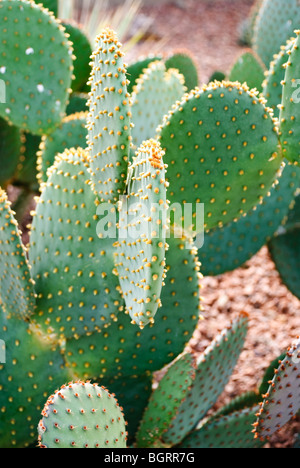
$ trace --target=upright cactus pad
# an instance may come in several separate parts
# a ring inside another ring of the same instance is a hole
[[[188,391],[192,384],[195,375],[194,356],[190,354],[185,354],[175,361],[161,380],[157,388],[152,394],[148,405],[143,416],[141,424],[137,433],[137,447],[147,448],[152,446],[157,447],[163,446],[162,439],[164,432],[166,432],[172,421],[176,416],[177,412],[184,400]]]
[[[241,354],[248,329],[248,321],[246,316],[242,315],[234,321],[230,327],[221,333],[197,360],[196,367],[196,373],[190,388],[186,395],[184,400],[178,408],[177,414],[168,428],[163,435],[163,441],[168,444],[175,445],[179,443],[185,435],[196,427],[199,422],[203,419],[207,412],[215,403],[227,384]]]
[[[290,164],[286,164],[282,171],[281,175],[278,179],[278,183],[274,185],[267,196],[263,199],[262,203],[258,205],[244,216],[237,220],[223,227],[214,229],[206,234],[205,243],[198,253],[202,266],[201,270],[204,275],[215,276],[235,269],[241,266],[260,250],[272,237],[276,232],[280,226],[286,219],[289,209],[293,202],[295,194],[300,184],[300,170]]]
[[[166,254],[166,265],[167,275],[161,296],[162,307],[155,319],[155,323],[149,325],[142,330],[130,324],[130,318],[121,312],[118,316],[118,321],[113,323],[100,334],[95,333],[87,337],[82,337],[78,340],[68,340],[66,346],[66,360],[76,377],[81,379],[104,380],[106,384],[112,379],[118,379],[122,381],[131,376],[151,375],[152,372],[157,371],[175,359],[177,355],[181,354],[191,338],[198,323],[201,305],[199,282],[200,278],[197,250],[192,243],[186,248],[187,239],[169,237],[169,248]]]
[[[286,65],[286,72],[283,84],[283,92],[281,109],[280,114],[280,139],[282,146],[283,155],[290,161],[297,164],[300,164],[300,152],[299,148],[300,142],[300,133],[298,128],[298,124],[300,117],[299,105],[300,101],[300,81],[299,77],[300,71],[300,52],[299,48],[300,44],[300,31],[296,31],[297,38],[292,47],[289,59]]]
[[[97,39],[97,51],[92,55],[93,65],[90,82],[92,88],[89,103],[88,132],[89,136],[88,140],[90,156],[91,174],[94,189],[102,202],[116,202],[125,190],[129,151],[131,138],[130,133],[130,114],[129,96],[127,89],[126,69],[123,62],[123,52],[115,34],[112,30],[106,29]]]
[[[0,4],[0,27],[2,39],[0,46],[0,78],[6,82],[6,104],[0,104],[0,115],[15,125],[34,134],[44,134],[52,131],[64,115],[70,89],[73,67],[71,45],[64,33],[64,29],[56,20],[52,13],[30,0],[3,0]],[[22,69],[22,81],[18,72],[18,71]]]
[[[263,83],[263,95],[268,102],[268,106],[274,111],[274,116],[278,119],[280,111],[279,109],[282,99],[282,83],[284,79],[285,75],[285,66],[288,61],[291,50],[295,42],[294,38],[289,39],[286,45],[282,45],[279,53],[275,55],[269,69],[266,73],[266,77]]]
[[[161,145],[166,154],[165,161],[168,165],[167,179],[171,184],[168,194],[171,203],[193,203],[194,216],[196,213],[196,203],[205,203],[205,228],[208,230],[232,221],[253,208],[267,193],[275,179],[282,161],[278,151],[278,135],[271,113],[263,99],[257,97],[257,92],[237,83],[224,82],[222,83],[214,82],[185,96],[183,100],[169,113],[159,131],[159,137]]]
[[[34,284],[31,275],[25,249],[22,243],[18,225],[15,219],[5,192],[0,189],[0,294],[2,306],[5,313],[20,318],[27,318],[33,313],[35,306],[35,297]]]
[[[177,101],[181,99],[186,90],[183,76],[173,69],[166,71],[166,67],[162,61],[158,61],[151,64],[138,79],[134,88],[132,96],[132,121],[134,124],[132,131],[132,141],[136,148],[144,141],[154,136],[158,125],[160,124],[163,118]]]
[[[47,171],[54,163],[56,155],[70,148],[77,148],[82,147],[83,149],[86,145],[87,129],[86,131],[87,112],[83,112],[79,113],[76,113],[64,118],[59,126],[49,136],[43,136],[38,155],[37,165],[39,182],[47,182]]]
[[[150,56],[141,57],[136,61],[130,64],[127,68],[127,77],[129,82],[128,85],[128,92],[131,94],[135,85],[136,85],[138,78],[143,74],[145,69],[147,69],[149,65],[153,62],[159,61],[163,59],[164,58],[160,55],[148,55]]]
[[[217,419],[213,418],[209,420],[199,429],[192,432],[179,444],[178,448],[188,449],[203,448],[201,449],[217,448],[221,449],[244,448],[261,448],[263,444],[260,440],[254,440],[252,432],[252,426],[256,419],[256,413],[258,408],[255,407],[251,409],[249,408],[234,412],[229,415],[221,417]]]
[[[38,295],[37,309],[35,319],[42,327],[47,332],[68,337],[77,336],[100,329],[113,321],[123,305],[119,290],[118,280],[112,273],[114,268],[113,259],[113,239],[98,239],[97,234],[97,201],[88,183],[88,163],[87,154],[83,149],[67,151],[58,157],[54,166],[50,169],[48,182],[42,187],[42,193],[37,203],[36,213],[33,220],[30,242],[29,258],[32,265],[32,273],[36,283],[36,291]]]
[[[173,53],[166,58],[165,63],[167,69],[174,69],[178,70],[180,74],[184,76],[184,83],[186,87],[188,92],[195,88],[199,85],[199,79],[197,67],[196,63],[194,58],[189,51],[182,50],[178,50]]]
[[[241,83],[246,83],[250,89],[256,88],[260,93],[262,90],[262,84],[264,80],[264,76],[265,68],[264,64],[260,60],[258,56],[256,56],[251,50],[245,52],[239,56],[234,64],[231,69],[229,75],[229,80],[233,82],[237,81]]]
[[[3,185],[7,183],[12,179],[15,174],[19,160],[21,149],[21,139],[20,130],[16,127],[8,124],[4,119],[0,119],[0,185]]]
[[[278,53],[282,45],[292,36],[295,29],[299,27],[300,17],[300,10],[298,0],[264,0],[263,2],[255,23],[253,41],[253,48],[268,68],[270,63],[273,59],[274,54]]]
[[[41,141],[41,137],[37,135],[33,135],[30,133],[22,131],[21,134],[21,142],[22,144],[16,173],[14,178],[14,182],[21,185],[25,185],[29,188],[35,191],[38,191],[37,164],[37,155]]]
[[[268,391],[264,396],[264,400],[260,409],[254,431],[257,437],[264,439],[267,438],[283,427],[300,409],[300,390],[299,386],[300,372],[300,342],[299,338],[289,349],[285,358],[281,361],[272,381],[270,381],[270,386]]]
[[[115,264],[119,275],[119,279],[126,305],[126,310],[130,314],[133,323],[138,325],[142,328],[149,323],[154,321],[154,317],[161,304],[160,298],[165,271],[165,261],[167,221],[167,212],[168,206],[166,196],[167,184],[165,178],[165,168],[163,160],[164,155],[158,142],[154,140],[150,140],[142,144],[130,169],[128,180],[128,195],[123,199],[120,211],[119,234]]]
[[[79,382],[81,381],[65,385],[58,391],[54,395],[49,398],[42,413],[43,417],[38,426],[39,432],[39,443],[41,448],[108,448],[115,449],[126,448],[126,441],[127,435],[125,422],[123,413],[114,396],[108,392],[105,388],[88,382]]]

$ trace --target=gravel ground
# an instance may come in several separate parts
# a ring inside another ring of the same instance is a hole
[[[250,319],[250,327],[244,350],[234,373],[222,396],[218,402],[216,408],[245,391],[256,389],[268,365],[285,350],[300,333],[300,301],[292,295],[282,283],[265,246],[257,255],[242,268],[215,278],[207,277],[202,280],[203,288],[202,293],[206,311],[193,340],[190,345],[196,352],[202,352],[215,336],[241,311],[248,312]],[[201,83],[205,83],[215,70],[228,71],[236,58],[243,50],[238,41],[239,25],[247,16],[253,2],[248,0],[213,0],[209,1],[185,0],[183,8],[171,4],[153,8],[144,8],[142,13],[155,18],[150,33],[156,38],[141,44],[131,52],[132,56],[154,53],[161,48],[161,40],[167,35],[168,41],[162,49],[167,52],[177,49],[187,49],[194,55],[199,71]],[[297,421],[291,423],[279,433],[272,437],[266,448],[279,448],[290,447],[293,443],[296,434],[300,429],[300,425]]]

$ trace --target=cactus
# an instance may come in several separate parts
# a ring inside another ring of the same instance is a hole
[[[268,103],[274,112],[274,116],[278,119],[280,111],[278,107],[281,103],[282,99],[282,83],[284,79],[285,75],[285,66],[288,61],[289,55],[294,44],[296,38],[292,38],[288,40],[287,44],[282,46],[278,54],[274,55],[273,61],[271,62],[270,67],[266,74],[266,78],[263,83],[263,94]]]
[[[233,82],[237,81],[241,83],[246,83],[250,89],[256,88],[260,93],[262,90],[262,85],[264,78],[265,66],[260,60],[253,52],[254,51],[249,50],[240,55],[235,62],[230,71],[229,76],[229,81]]]
[[[188,92],[190,91],[199,85],[199,79],[197,67],[194,58],[189,51],[183,50],[178,50],[169,55],[165,60],[165,64],[167,69],[175,69],[179,71],[179,73],[183,75],[184,79],[184,83],[186,87]]]
[[[194,90],[188,95],[168,114],[159,130],[159,140],[165,153],[165,161],[168,165],[167,181],[178,180],[171,187],[167,195],[172,203],[205,203],[205,217],[204,226],[206,230],[224,225],[250,210],[265,196],[275,179],[282,161],[278,151],[278,135],[270,110],[266,107],[263,99],[257,97],[257,93],[238,83],[222,82],[224,83],[213,82],[199,90]],[[245,134],[245,129],[251,127],[250,135]]]
[[[157,127],[161,122],[164,116],[176,101],[180,100],[184,94],[186,89],[184,85],[184,77],[177,72],[174,68],[167,71],[165,65],[161,60],[156,62],[152,62],[144,72],[138,79],[134,88],[133,88],[131,109],[134,126],[132,130],[132,141],[134,146],[137,147],[144,141],[151,138],[155,133]]]
[[[60,124],[51,135],[43,136],[37,155],[37,161],[38,179],[42,182],[47,182],[47,171],[54,163],[56,155],[63,153],[66,149],[71,148],[85,147],[85,144],[87,136],[86,124],[87,118],[87,112],[82,112],[80,113],[76,113],[64,118]]]
[[[300,54],[299,50],[300,38],[300,31],[296,31],[297,38],[292,47],[289,55],[289,59],[286,65],[286,72],[283,84],[283,94],[279,117],[280,121],[280,139],[282,146],[283,155],[290,161],[298,165],[300,160],[299,145],[299,135],[295,127],[295,123],[299,117],[298,107],[299,99],[299,92],[297,88],[299,87],[299,82],[298,78],[300,70]]]
[[[259,204],[245,216],[236,221],[221,228],[217,228],[206,234],[206,239],[204,245],[199,251],[199,259],[202,264],[201,270],[204,275],[215,276],[235,269],[241,266],[253,256],[275,235],[281,224],[285,222],[291,205],[292,205],[300,183],[300,172],[298,168],[288,164],[283,167],[281,175],[261,204]]]
[[[0,7],[7,8],[9,21],[14,22],[17,12],[22,32],[27,11],[32,19],[48,20],[47,27],[60,38],[56,48],[68,54],[59,71],[68,70],[69,84],[63,86],[66,95],[55,117],[49,110],[51,99],[47,104],[49,123],[36,125],[35,106],[29,113],[28,124],[12,121],[23,146],[18,164],[19,175],[8,176],[33,187],[25,169],[35,162],[36,148],[41,139],[39,166],[43,177],[33,217],[28,248],[23,246],[15,217],[4,190],[0,191],[0,337],[7,346],[7,358],[0,368],[0,446],[27,446],[34,441],[42,407],[49,395],[39,428],[40,445],[50,447],[125,447],[127,436],[121,410],[110,392],[115,392],[128,420],[128,441],[133,447],[210,446],[261,446],[261,441],[253,437],[250,429],[260,395],[259,390],[240,396],[216,412],[213,407],[228,381],[242,350],[247,330],[247,317],[243,314],[221,333],[197,360],[186,348],[201,317],[200,274],[196,236],[201,230],[196,221],[197,203],[206,203],[204,226],[210,233],[233,225],[246,227],[258,217],[262,233],[255,246],[264,244],[284,220],[288,222],[277,231],[278,236],[293,223],[294,214],[287,218],[289,208],[296,210],[294,199],[299,184],[297,168],[284,162],[278,131],[278,123],[264,98],[238,82],[215,82],[182,96],[185,87],[178,71],[165,71],[167,65],[161,60],[150,65],[142,78],[138,78],[132,95],[128,91],[128,71],[123,61],[123,52],[114,32],[106,28],[97,39],[97,47],[92,56],[91,90],[88,102],[89,110],[85,129],[86,114],[64,116],[68,99],[70,107],[85,106],[86,96],[71,94],[72,54],[68,38],[51,13],[27,0],[2,0]],[[173,217],[169,201],[179,207],[192,202],[192,218],[185,224],[187,216]],[[157,109],[157,95],[165,88],[164,108],[154,121],[147,119],[147,112]],[[158,75],[161,84],[147,102],[146,81],[149,75],[149,86]],[[152,386],[156,371],[163,371],[158,386]],[[121,422],[110,427],[111,410]],[[170,83],[176,84],[176,93],[170,92]],[[95,420],[95,430],[86,431]],[[134,156],[134,143],[140,146]],[[244,243],[245,252],[253,251]],[[261,219],[268,219],[266,227]]]
[[[13,178],[16,172],[19,160],[19,156],[21,151],[21,137],[19,128],[8,124],[4,119],[0,119],[0,184],[4,186],[8,182]]]
[[[91,383],[78,381],[62,387],[60,391],[56,391],[54,395],[49,398],[42,412],[43,417],[39,424],[39,443],[42,448],[111,448],[117,449],[126,447],[126,428],[123,414],[114,396],[108,392],[105,388]]]
[[[281,46],[293,35],[294,30],[298,27],[300,19],[300,13],[298,0],[279,0],[275,1],[271,0],[263,0],[262,4],[255,22],[253,40],[253,48],[254,50],[268,68],[275,54],[279,51]]]
[[[296,415],[300,408],[300,398],[299,387],[300,369],[299,365],[300,351],[300,344],[299,339],[289,348],[284,360],[279,361],[279,366],[275,373],[273,380],[269,381],[270,387],[265,395],[259,411],[257,414],[257,420],[253,427],[256,438],[267,439],[273,434],[281,428]]]
[[[70,87],[73,68],[72,59],[72,48],[64,32],[64,28],[59,24],[51,12],[28,0],[3,0],[0,5],[1,19],[1,33],[3,37],[0,48],[1,62],[1,78],[6,84],[6,105],[0,105],[0,115],[11,123],[34,134],[42,134],[51,132],[60,121],[65,111]],[[22,68],[24,82],[20,83],[18,73],[13,73],[15,65]],[[44,57],[43,61],[40,57]]]

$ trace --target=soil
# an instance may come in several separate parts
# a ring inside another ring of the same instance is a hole
[[[265,246],[254,258],[241,268],[229,273],[216,277],[205,277],[202,282],[203,287],[202,291],[205,307],[204,319],[200,324],[190,345],[197,352],[203,352],[205,348],[222,329],[230,324],[231,320],[243,311],[248,312],[250,319],[249,331],[244,349],[232,378],[218,402],[216,408],[245,391],[256,390],[269,364],[283,352],[300,333],[300,301],[290,293],[282,283]],[[142,14],[153,18],[148,40],[138,45],[130,54],[135,57],[163,51],[167,53],[179,49],[186,49],[191,52],[198,66],[201,83],[206,83],[214,71],[219,70],[226,73],[244,49],[239,43],[239,29],[242,22],[248,15],[253,2],[248,0],[212,0],[208,1],[186,0],[181,2],[183,8],[173,4],[143,8]],[[300,428],[300,423],[293,421],[272,437],[265,448],[284,448],[291,447]]]
[[[246,391],[257,389],[265,370],[273,359],[280,355],[300,333],[300,301],[292,295],[282,283],[265,246],[254,258],[241,268],[234,271],[217,277],[207,277],[202,280],[202,294],[205,307],[204,319],[200,324],[189,346],[199,354],[222,329],[229,325],[233,318],[243,311],[248,313],[250,318],[249,331],[244,350],[233,375],[217,404],[216,409],[234,397]],[[138,21],[142,21],[145,16],[153,18],[153,23],[149,31],[147,41],[142,42],[129,53],[127,60],[142,55],[164,51],[168,52],[177,49],[187,49],[193,54],[199,70],[201,84],[205,83],[216,70],[228,71],[236,58],[244,50],[239,44],[239,26],[248,14],[253,2],[249,0],[186,0],[181,2],[152,7],[144,7]],[[300,425],[297,421],[289,424],[266,444],[265,448],[284,448],[292,446],[296,434],[300,429]],[[29,214],[23,222],[23,230],[30,220]],[[29,240],[25,231],[24,242]],[[10,189],[10,193],[12,198],[15,192]],[[33,202],[30,209],[34,209]]]

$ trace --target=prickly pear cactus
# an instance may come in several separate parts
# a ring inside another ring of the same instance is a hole
[[[18,164],[21,151],[21,137],[20,130],[16,127],[8,124],[4,119],[0,119],[0,184],[3,185],[12,179],[16,172]]]
[[[267,438],[284,426],[290,420],[296,415],[300,408],[300,393],[299,389],[300,367],[300,343],[299,339],[289,348],[285,358],[281,361],[279,366],[275,373],[273,380],[269,381],[270,385],[268,392],[264,396],[264,400],[258,413],[258,418],[255,424],[255,436],[263,439]]]
[[[241,83],[246,83],[250,89],[256,88],[260,93],[262,90],[262,84],[264,80],[264,76],[265,68],[259,57],[254,54],[253,51],[249,50],[238,57],[236,61],[232,67],[229,74],[229,80],[233,82],[237,81]]]
[[[182,100],[165,118],[159,130],[159,140],[165,153],[165,161],[168,165],[167,179],[171,184],[167,195],[172,203],[193,203],[193,214],[196,214],[196,204],[204,202],[205,208],[204,226],[207,230],[223,225],[236,219],[251,209],[265,196],[276,177],[282,161],[278,148],[278,138],[276,126],[271,112],[266,106],[266,102],[257,96],[257,92],[237,83],[224,82],[222,83],[214,82],[185,96]]]
[[[278,180],[271,189],[269,194],[257,206],[235,222],[229,224],[223,227],[214,229],[206,234],[205,243],[198,253],[202,265],[201,270],[204,275],[215,276],[235,269],[241,266],[260,250],[274,235],[280,227],[286,220],[290,207],[294,202],[294,198],[300,184],[300,169],[287,163],[282,169],[282,173]]]
[[[298,105],[300,101],[299,92],[300,80],[299,82],[300,64],[300,53],[299,49],[300,41],[300,30],[296,31],[297,37],[290,51],[289,59],[286,65],[286,71],[283,83],[283,90],[282,103],[280,109],[280,126],[279,130],[280,134],[280,139],[282,146],[283,156],[293,163],[299,164],[300,158],[299,146],[300,136],[297,127],[297,123],[300,116],[299,107]]]
[[[165,260],[167,224],[167,213],[168,207],[166,195],[167,184],[165,178],[165,168],[163,160],[164,155],[158,142],[154,140],[150,140],[142,144],[131,166],[128,181],[128,196],[123,198],[120,210],[119,233],[119,240],[117,244],[116,263],[120,284],[126,305],[126,310],[132,318],[132,323],[138,325],[142,328],[153,321],[158,309],[161,305],[160,297],[165,273]]]
[[[97,49],[92,56],[93,66],[90,80],[91,90],[89,104],[88,128],[91,177],[94,191],[98,194],[101,202],[116,202],[125,190],[126,177],[131,137],[130,130],[131,125],[130,120],[131,115],[129,97],[127,86],[126,69],[123,62],[123,53],[115,33],[107,28],[97,39]]]
[[[274,56],[280,49],[281,45],[285,44],[288,39],[292,36],[295,29],[299,27],[300,17],[300,10],[298,0],[264,0],[261,7],[255,23],[253,41],[253,50],[257,53],[268,68]]]
[[[35,134],[40,135],[51,132],[64,116],[70,89],[73,69],[72,52],[72,47],[64,33],[64,29],[57,21],[51,12],[29,0],[3,0],[0,4],[0,12],[1,18],[0,27],[2,39],[0,47],[0,78],[6,82],[6,104],[0,104],[0,115],[16,126]],[[23,79],[21,83],[19,74],[13,71],[21,68]]]
[[[48,136],[43,136],[37,155],[37,162],[38,178],[40,182],[47,182],[47,171],[54,163],[56,155],[63,152],[69,148],[85,148],[87,135],[86,125],[87,119],[87,111],[70,115],[64,118],[59,126]]]
[[[199,79],[197,67],[194,58],[189,51],[185,50],[179,50],[175,51],[165,59],[165,64],[167,69],[175,69],[179,71],[179,73],[183,75],[184,79],[184,83],[186,87],[188,92],[190,91],[199,85]]]
[[[105,388],[91,383],[78,381],[64,386],[52,396],[48,400],[42,412],[43,417],[38,426],[39,432],[39,443],[42,448],[113,448],[115,449],[126,448],[126,438],[127,436],[124,416],[114,396],[108,392]]]

